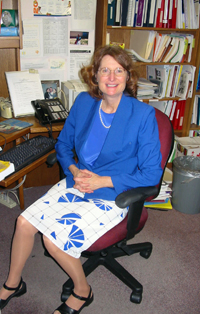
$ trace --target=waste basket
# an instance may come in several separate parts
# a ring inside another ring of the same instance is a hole
[[[200,213],[200,157],[188,156],[182,156],[174,159],[173,164],[173,171],[172,194],[172,204],[173,208],[183,213],[190,214],[195,214]]]

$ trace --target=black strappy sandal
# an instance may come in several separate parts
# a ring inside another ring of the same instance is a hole
[[[22,277],[18,286],[19,287],[13,288],[11,288],[7,286],[6,285],[4,282],[3,286],[5,289],[10,291],[14,291],[14,293],[9,296],[6,300],[0,299],[0,310],[2,310],[8,303],[13,297],[19,297],[24,294],[25,294],[27,290],[26,288],[26,284],[22,279]]]
[[[53,312],[58,311],[61,313],[59,314],[79,314],[84,307],[88,306],[93,302],[94,296],[93,296],[91,287],[90,286],[90,290],[89,294],[87,298],[79,296],[72,291],[72,295],[76,298],[80,300],[85,301],[85,302],[81,307],[79,310],[75,310],[69,307],[69,306],[65,304],[67,303],[63,303]]]

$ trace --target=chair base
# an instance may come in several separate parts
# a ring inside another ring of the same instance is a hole
[[[139,254],[146,259],[150,257],[152,250],[152,244],[149,242],[127,245],[123,241],[119,243],[114,247],[111,247],[95,253],[86,251],[81,255],[89,258],[84,262],[83,267],[86,277],[100,265],[104,266],[112,273],[117,277],[126,285],[131,288],[132,292],[130,296],[130,301],[134,303],[141,303],[142,297],[143,288],[141,284],[122,266],[114,259],[122,256],[130,255],[137,253],[141,253]],[[73,288],[73,282],[70,277],[63,285],[63,290],[61,296],[61,301],[64,302],[67,300],[70,295]]]

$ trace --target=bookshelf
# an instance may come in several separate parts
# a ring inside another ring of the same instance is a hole
[[[6,81],[5,72],[10,71],[15,71],[20,70],[20,49],[22,49],[22,32],[21,11],[21,0],[3,0],[2,5],[2,9],[11,9],[18,10],[19,32],[19,36],[7,37],[0,37],[0,58],[1,62],[0,75],[0,97],[4,97],[5,98],[9,96],[8,89]]]
[[[196,85],[198,77],[198,70],[200,62],[200,56],[199,51],[200,47],[199,38],[199,29],[173,29],[155,28],[141,27],[113,26],[107,26],[107,20],[108,0],[97,0],[96,28],[96,35],[95,48],[102,46],[106,44],[106,34],[109,33],[110,35],[110,41],[116,42],[125,43],[125,48],[130,48],[130,42],[131,30],[155,30],[161,33],[166,33],[166,34],[171,32],[176,33],[184,33],[192,34],[195,39],[195,47],[193,48],[191,61],[189,64],[196,67],[195,77],[192,98],[188,98],[186,101],[185,111],[182,130],[175,130],[175,134],[179,136],[188,136],[189,132],[191,128],[191,120],[196,89]],[[157,65],[168,64],[155,62],[150,63],[136,62],[135,65],[136,70],[139,74],[140,77],[146,78],[147,71],[147,65]],[[166,98],[162,98],[162,100],[167,100]],[[147,103],[150,100],[146,100]],[[172,65],[172,63],[169,64]]]

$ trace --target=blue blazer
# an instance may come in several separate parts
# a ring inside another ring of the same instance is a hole
[[[110,200],[114,200],[118,194],[128,189],[143,186],[150,186],[158,184],[162,173],[161,162],[160,144],[157,123],[155,116],[155,111],[153,107],[124,94],[123,94],[102,149],[97,159],[92,166],[86,164],[80,152],[84,144],[88,137],[94,118],[98,111],[101,100],[97,100],[91,97],[86,91],[78,95],[62,130],[59,136],[55,147],[57,152],[57,158],[61,165],[67,177],[67,187],[72,187],[74,183],[73,177],[68,168],[71,164],[75,164],[72,149],[75,149],[78,159],[76,166],[82,169],[87,169],[101,176],[110,176],[113,182],[114,188],[103,188],[96,190],[91,194],[84,194],[88,198],[100,198]]]

